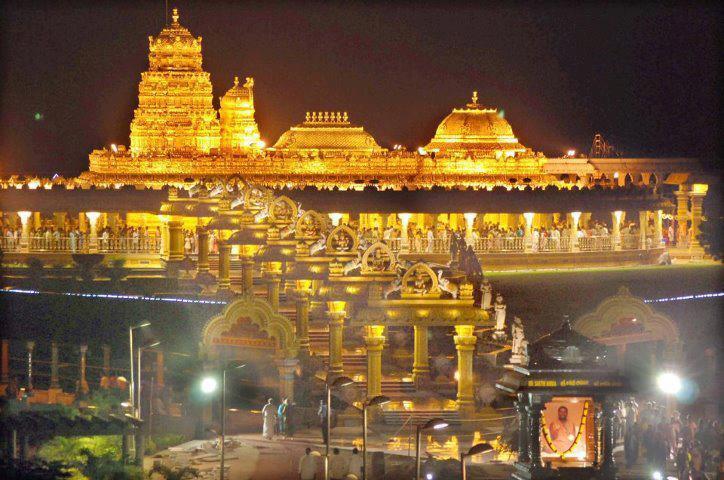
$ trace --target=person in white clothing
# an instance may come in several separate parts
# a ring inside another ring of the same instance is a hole
[[[306,448],[305,453],[301,458],[299,462],[299,467],[298,471],[300,480],[313,480],[316,478],[317,468],[317,460],[316,456],[312,455],[311,448]]]
[[[273,399],[269,398],[267,402],[264,406],[262,410],[263,428],[263,438],[271,440],[273,437],[275,432],[276,416],[276,411],[277,409],[275,405],[273,405]]]
[[[348,475],[354,475],[358,479],[362,480],[363,460],[361,455],[359,454],[359,450],[355,447],[352,451],[352,455],[349,464],[348,471]]]

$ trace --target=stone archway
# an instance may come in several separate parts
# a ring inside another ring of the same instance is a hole
[[[295,335],[292,323],[285,317],[275,312],[272,307],[266,300],[252,296],[244,295],[229,303],[223,312],[211,318],[205,325],[202,331],[202,349],[213,357],[213,349],[217,340],[240,323],[255,326],[273,341],[275,363],[279,371],[280,382],[279,387],[281,397],[287,397],[292,401],[294,396],[294,373],[298,365],[298,358],[299,342]]]
[[[672,320],[655,310],[641,298],[633,296],[626,287],[621,287],[617,294],[603,300],[594,311],[580,317],[574,323],[573,328],[580,333],[601,343],[618,349],[621,362],[629,345],[653,342],[664,344],[658,360],[668,364],[677,362],[681,354],[681,345],[678,327]]]

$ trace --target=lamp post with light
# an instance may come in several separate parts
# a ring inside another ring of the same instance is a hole
[[[130,363],[130,373],[129,394],[129,398],[132,410],[132,413],[135,417],[136,413],[135,397],[134,393],[135,391],[134,360],[133,335],[134,330],[146,327],[152,324],[149,322],[145,322],[143,323],[129,327],[129,341]]]
[[[448,422],[440,418],[433,418],[422,424],[416,425],[416,471],[415,480],[421,480],[421,436],[423,431],[432,429],[433,430],[439,430],[447,428],[450,424]]]
[[[363,417],[363,476],[362,480],[367,480],[367,454],[368,432],[368,407],[379,406],[390,403],[390,398],[383,395],[372,397],[369,401],[363,403],[363,410],[362,408]]]
[[[333,388],[342,388],[353,384],[354,382],[351,378],[344,376],[338,376],[330,384],[329,380],[326,384],[326,440],[327,440],[325,449],[324,468],[324,479],[329,480],[329,455],[331,439],[331,393]]]
[[[160,345],[161,341],[157,341],[147,346],[140,346],[137,350],[137,375],[138,387],[136,393],[136,401],[137,417],[141,419],[142,413],[142,403],[141,399],[142,381],[142,370],[141,366],[142,358],[142,353],[145,351],[150,350]]]
[[[461,453],[460,457],[461,467],[461,480],[467,480],[466,458],[472,456],[480,454],[486,453],[493,450],[493,447],[488,443],[480,443],[474,445],[469,449],[467,453]]]
[[[246,367],[246,364],[236,365],[233,362],[226,365],[222,370],[221,399],[221,426],[220,439],[221,443],[220,462],[220,480],[224,480],[225,476],[225,442],[226,420],[226,382],[227,370],[236,370]],[[201,382],[201,389],[204,394],[213,394],[218,388],[218,381],[213,377],[205,377]]]

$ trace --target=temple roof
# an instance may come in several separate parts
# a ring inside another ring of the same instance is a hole
[[[236,103],[243,102],[248,102],[247,107],[253,106],[253,93],[254,79],[250,77],[247,77],[245,83],[240,85],[238,76],[234,76],[234,85],[221,97],[221,104],[222,108],[225,106],[232,106]]]
[[[456,108],[439,124],[434,137],[424,149],[431,151],[442,151],[459,150],[463,151],[480,150],[489,153],[498,150],[506,152],[523,152],[527,149],[518,142],[509,123],[504,119],[503,114],[496,109],[485,108],[478,103],[477,92],[473,92],[472,101],[463,108]]]
[[[307,112],[305,121],[283,133],[274,145],[274,149],[288,151],[308,151],[313,150],[326,151],[346,151],[350,153],[371,153],[383,150],[377,143],[373,137],[360,126],[356,126],[349,122],[347,112]]]
[[[202,67],[201,45],[202,37],[194,37],[187,28],[180,24],[178,10],[174,7],[172,17],[172,23],[164,28],[157,37],[149,36],[149,71],[201,71]]]
[[[529,347],[529,354],[530,358],[528,369],[532,371],[536,370],[587,369],[606,368],[608,352],[605,346],[573,330],[567,316],[560,328],[532,343]]]

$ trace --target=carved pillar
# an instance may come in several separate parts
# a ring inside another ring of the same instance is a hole
[[[454,340],[456,346],[458,358],[458,371],[457,400],[458,404],[461,408],[472,406],[474,397],[473,392],[473,355],[477,338],[473,333],[474,327],[471,325],[459,325],[455,327],[456,334]]]
[[[615,470],[616,470],[613,453],[615,441],[614,436],[614,425],[613,421],[614,409],[613,404],[607,400],[603,402],[602,411],[602,421],[603,437],[602,442],[603,458],[601,468],[603,474],[603,478],[607,479],[611,479],[615,478]]]
[[[640,235],[639,244],[639,249],[646,249],[647,247],[648,218],[648,211],[639,211],[639,237]]]
[[[197,245],[198,250],[197,259],[197,273],[200,274],[209,272],[209,244],[208,237],[209,239],[208,230],[204,227],[200,225],[197,229],[197,234],[198,238]]]
[[[689,193],[691,201],[691,223],[690,246],[693,249],[701,247],[699,236],[701,232],[700,228],[703,212],[703,200],[706,195],[708,187],[707,185],[700,184],[696,184],[692,186],[692,191]]]
[[[535,212],[525,212],[523,214],[525,222],[524,235],[524,250],[527,252],[532,250],[532,229]]]
[[[231,250],[231,246],[225,242],[220,242],[219,245],[218,290],[220,292],[226,292],[230,291]]]
[[[414,328],[414,343],[413,366],[412,376],[414,381],[417,383],[428,375],[430,371],[429,365],[428,342],[428,335],[429,331],[427,326],[416,326]]]
[[[33,391],[33,354],[35,345],[35,341],[26,341],[27,357],[27,387],[28,391]]]
[[[59,380],[59,348],[57,342],[53,341],[51,344],[51,368],[50,389],[60,389]]]
[[[290,358],[286,359],[280,360],[277,363],[280,381],[279,386],[279,391],[280,399],[287,398],[291,404],[294,400],[294,384],[295,374],[299,361],[294,358]]]
[[[300,351],[309,354],[310,350],[309,329],[309,286],[305,280],[298,280],[296,283],[295,295],[296,299],[296,334],[299,341]]]
[[[654,249],[662,245],[663,235],[663,213],[661,209],[654,210],[654,221],[653,244]]]
[[[98,250],[98,220],[100,216],[100,212],[94,211],[85,212],[87,218],[89,222],[89,228],[88,245],[89,251],[93,252]]]
[[[541,468],[541,448],[540,444],[541,422],[541,416],[545,406],[544,404],[536,402],[526,407],[529,419],[529,428],[528,435],[529,451],[528,455],[530,460],[531,469]]]
[[[267,286],[267,299],[275,312],[278,312],[279,308],[280,283],[281,279],[281,262],[268,262],[265,267],[264,272],[264,276]]]
[[[9,383],[10,378],[9,363],[9,340],[3,339],[0,345],[0,383],[4,384]]]
[[[182,261],[185,255],[184,248],[183,225],[181,221],[174,220],[169,222],[169,261]]]
[[[341,301],[327,301],[329,310],[327,312],[329,319],[329,360],[328,375],[332,376],[343,373],[343,360],[342,356],[344,320],[346,315],[345,307],[347,302]]]
[[[242,293],[253,294],[253,278],[254,260],[252,256],[245,254],[241,256],[242,277],[242,281],[241,286]],[[240,248],[244,249],[244,245]]]
[[[687,244],[687,234],[688,228],[687,224],[690,217],[688,208],[689,202],[689,197],[688,193],[689,189],[688,185],[681,184],[675,194],[677,202],[677,213],[676,213],[678,225],[676,242],[677,246],[682,246]]]
[[[621,250],[621,232],[620,228],[623,215],[624,211],[618,210],[613,212],[612,213],[612,230],[613,246],[614,250]]]
[[[382,394],[382,354],[385,339],[384,334],[384,326],[376,325],[366,326],[366,335],[364,338],[366,346],[367,360],[367,398],[370,399]]]
[[[105,344],[102,345],[103,357],[103,374],[108,377],[111,372],[111,349],[110,345]]]
[[[80,392],[84,393],[88,393],[89,389],[88,384],[86,378],[86,359],[88,346],[84,344],[80,346],[80,363],[79,382]]]
[[[466,228],[466,239],[472,242],[473,232],[474,222],[477,215],[476,213],[464,213],[463,215],[465,220]]]
[[[529,432],[528,417],[526,407],[525,394],[518,394],[518,399],[515,403],[519,423],[518,442],[518,463],[527,463],[530,461],[530,457],[528,448]]]
[[[159,387],[163,387],[165,384],[165,362],[164,353],[161,349],[156,349],[156,362],[155,367],[156,385]]]
[[[570,213],[571,218],[570,241],[570,247],[571,251],[579,251],[578,242],[578,229],[581,212],[575,211]]]
[[[27,211],[18,211],[17,213],[21,221],[22,230],[22,234],[20,240],[20,249],[24,251],[28,251],[30,244],[30,230],[29,219],[33,212]]]
[[[408,231],[409,221],[411,217],[411,213],[401,213],[397,215],[401,221],[401,248],[400,246],[401,251],[409,251],[409,246]]]

